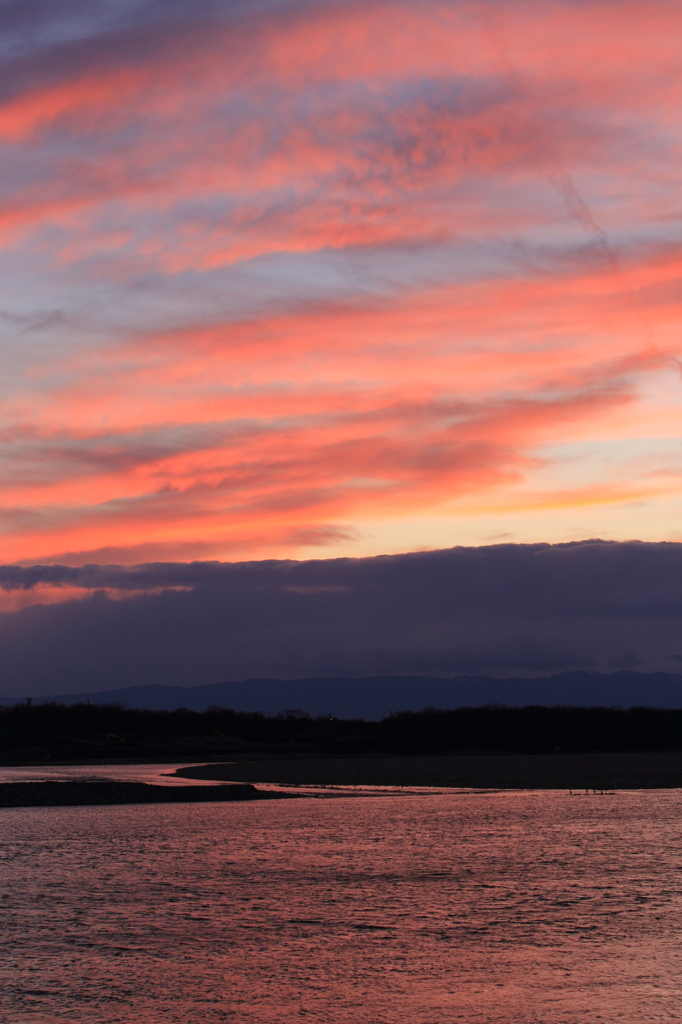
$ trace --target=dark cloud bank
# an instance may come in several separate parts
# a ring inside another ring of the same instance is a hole
[[[312,712],[348,713],[346,693],[358,713],[386,683],[352,682],[348,677],[404,676],[380,701],[401,707],[447,702],[444,676],[543,677],[569,672],[563,682],[543,683],[547,703],[601,700],[600,680],[574,672],[628,673],[611,677],[608,703],[675,703],[682,666],[682,544],[592,541],[560,545],[503,545],[358,559],[294,561],[161,563],[127,567],[113,565],[0,567],[0,585],[7,590],[27,590],[45,585],[82,588],[86,597],[58,604],[34,606],[0,616],[0,642],[3,650],[1,697],[102,693],[139,686],[195,687],[247,679],[290,680],[322,676],[314,691],[286,688],[280,694],[256,684],[202,694],[203,702],[234,703],[276,711],[298,696]],[[639,680],[639,691],[655,683],[635,673],[672,673],[665,683],[668,695],[641,700],[626,688]],[[467,682],[466,702],[500,699],[494,684],[481,679]],[[194,703],[166,691],[170,703]],[[408,678],[431,677],[433,683]]]

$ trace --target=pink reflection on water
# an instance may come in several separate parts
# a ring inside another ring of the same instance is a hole
[[[250,1024],[286,1024],[307,1019],[326,1024],[579,1024],[589,1021],[677,1021],[682,1000],[682,858],[679,851],[682,792],[669,790],[573,799],[560,792],[455,793],[413,797],[287,801],[240,804],[14,809],[0,813],[3,831],[4,927],[0,935],[0,1017],[13,1023],[67,1021],[71,1024],[156,1024],[162,1020],[196,1024],[233,1020]]]
[[[165,786],[218,785],[222,783],[209,780],[199,780],[187,779],[173,774],[178,768],[195,767],[193,763],[103,765],[51,765],[8,767],[0,767],[0,784],[14,782],[110,780],[144,783]]]

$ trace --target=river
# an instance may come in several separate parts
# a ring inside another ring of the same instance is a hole
[[[682,1001],[682,790],[571,795],[556,791],[370,795],[253,803],[10,809],[0,811],[3,910],[0,934],[0,1019],[17,1024],[161,1024],[212,1024],[223,1021],[268,1024],[314,1021],[318,1024],[573,1024],[680,1020]]]

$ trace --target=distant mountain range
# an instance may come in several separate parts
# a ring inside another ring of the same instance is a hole
[[[321,677],[292,680],[259,679],[203,685],[189,688],[158,685],[136,686],[107,691],[46,696],[36,699],[36,703],[55,701],[66,704],[88,702],[100,704],[117,702],[127,707],[171,710],[182,707],[202,712],[212,705],[243,711],[257,711],[273,714],[289,709],[299,709],[314,716],[331,715],[338,718],[378,720],[395,711],[500,704],[512,706],[553,705],[682,708],[682,676],[669,673],[645,673],[622,671],[612,674],[569,672],[543,678],[515,678],[497,679],[480,676],[460,676],[449,678],[417,676]],[[3,705],[14,705],[27,699],[6,697],[0,699]]]

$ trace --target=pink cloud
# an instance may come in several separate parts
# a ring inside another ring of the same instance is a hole
[[[19,168],[0,199],[0,243],[13,274],[20,267],[29,307],[46,283],[73,314],[73,339],[64,328],[59,344],[20,348],[27,372],[0,400],[5,561],[109,549],[289,553],[299,546],[354,534],[368,518],[436,515],[459,500],[548,509],[678,492],[675,472],[540,491],[532,481],[547,445],[662,436],[678,429],[678,406],[646,397],[647,381],[671,368],[679,354],[681,256],[674,242],[679,156],[677,53],[682,14],[669,3],[584,5],[530,2],[495,6],[392,2],[309,7],[146,34],[138,46],[115,37],[78,43],[69,54],[17,69],[15,94],[0,104],[0,141]],[[271,285],[284,266],[289,285]],[[343,283],[326,284],[329,266]]]

